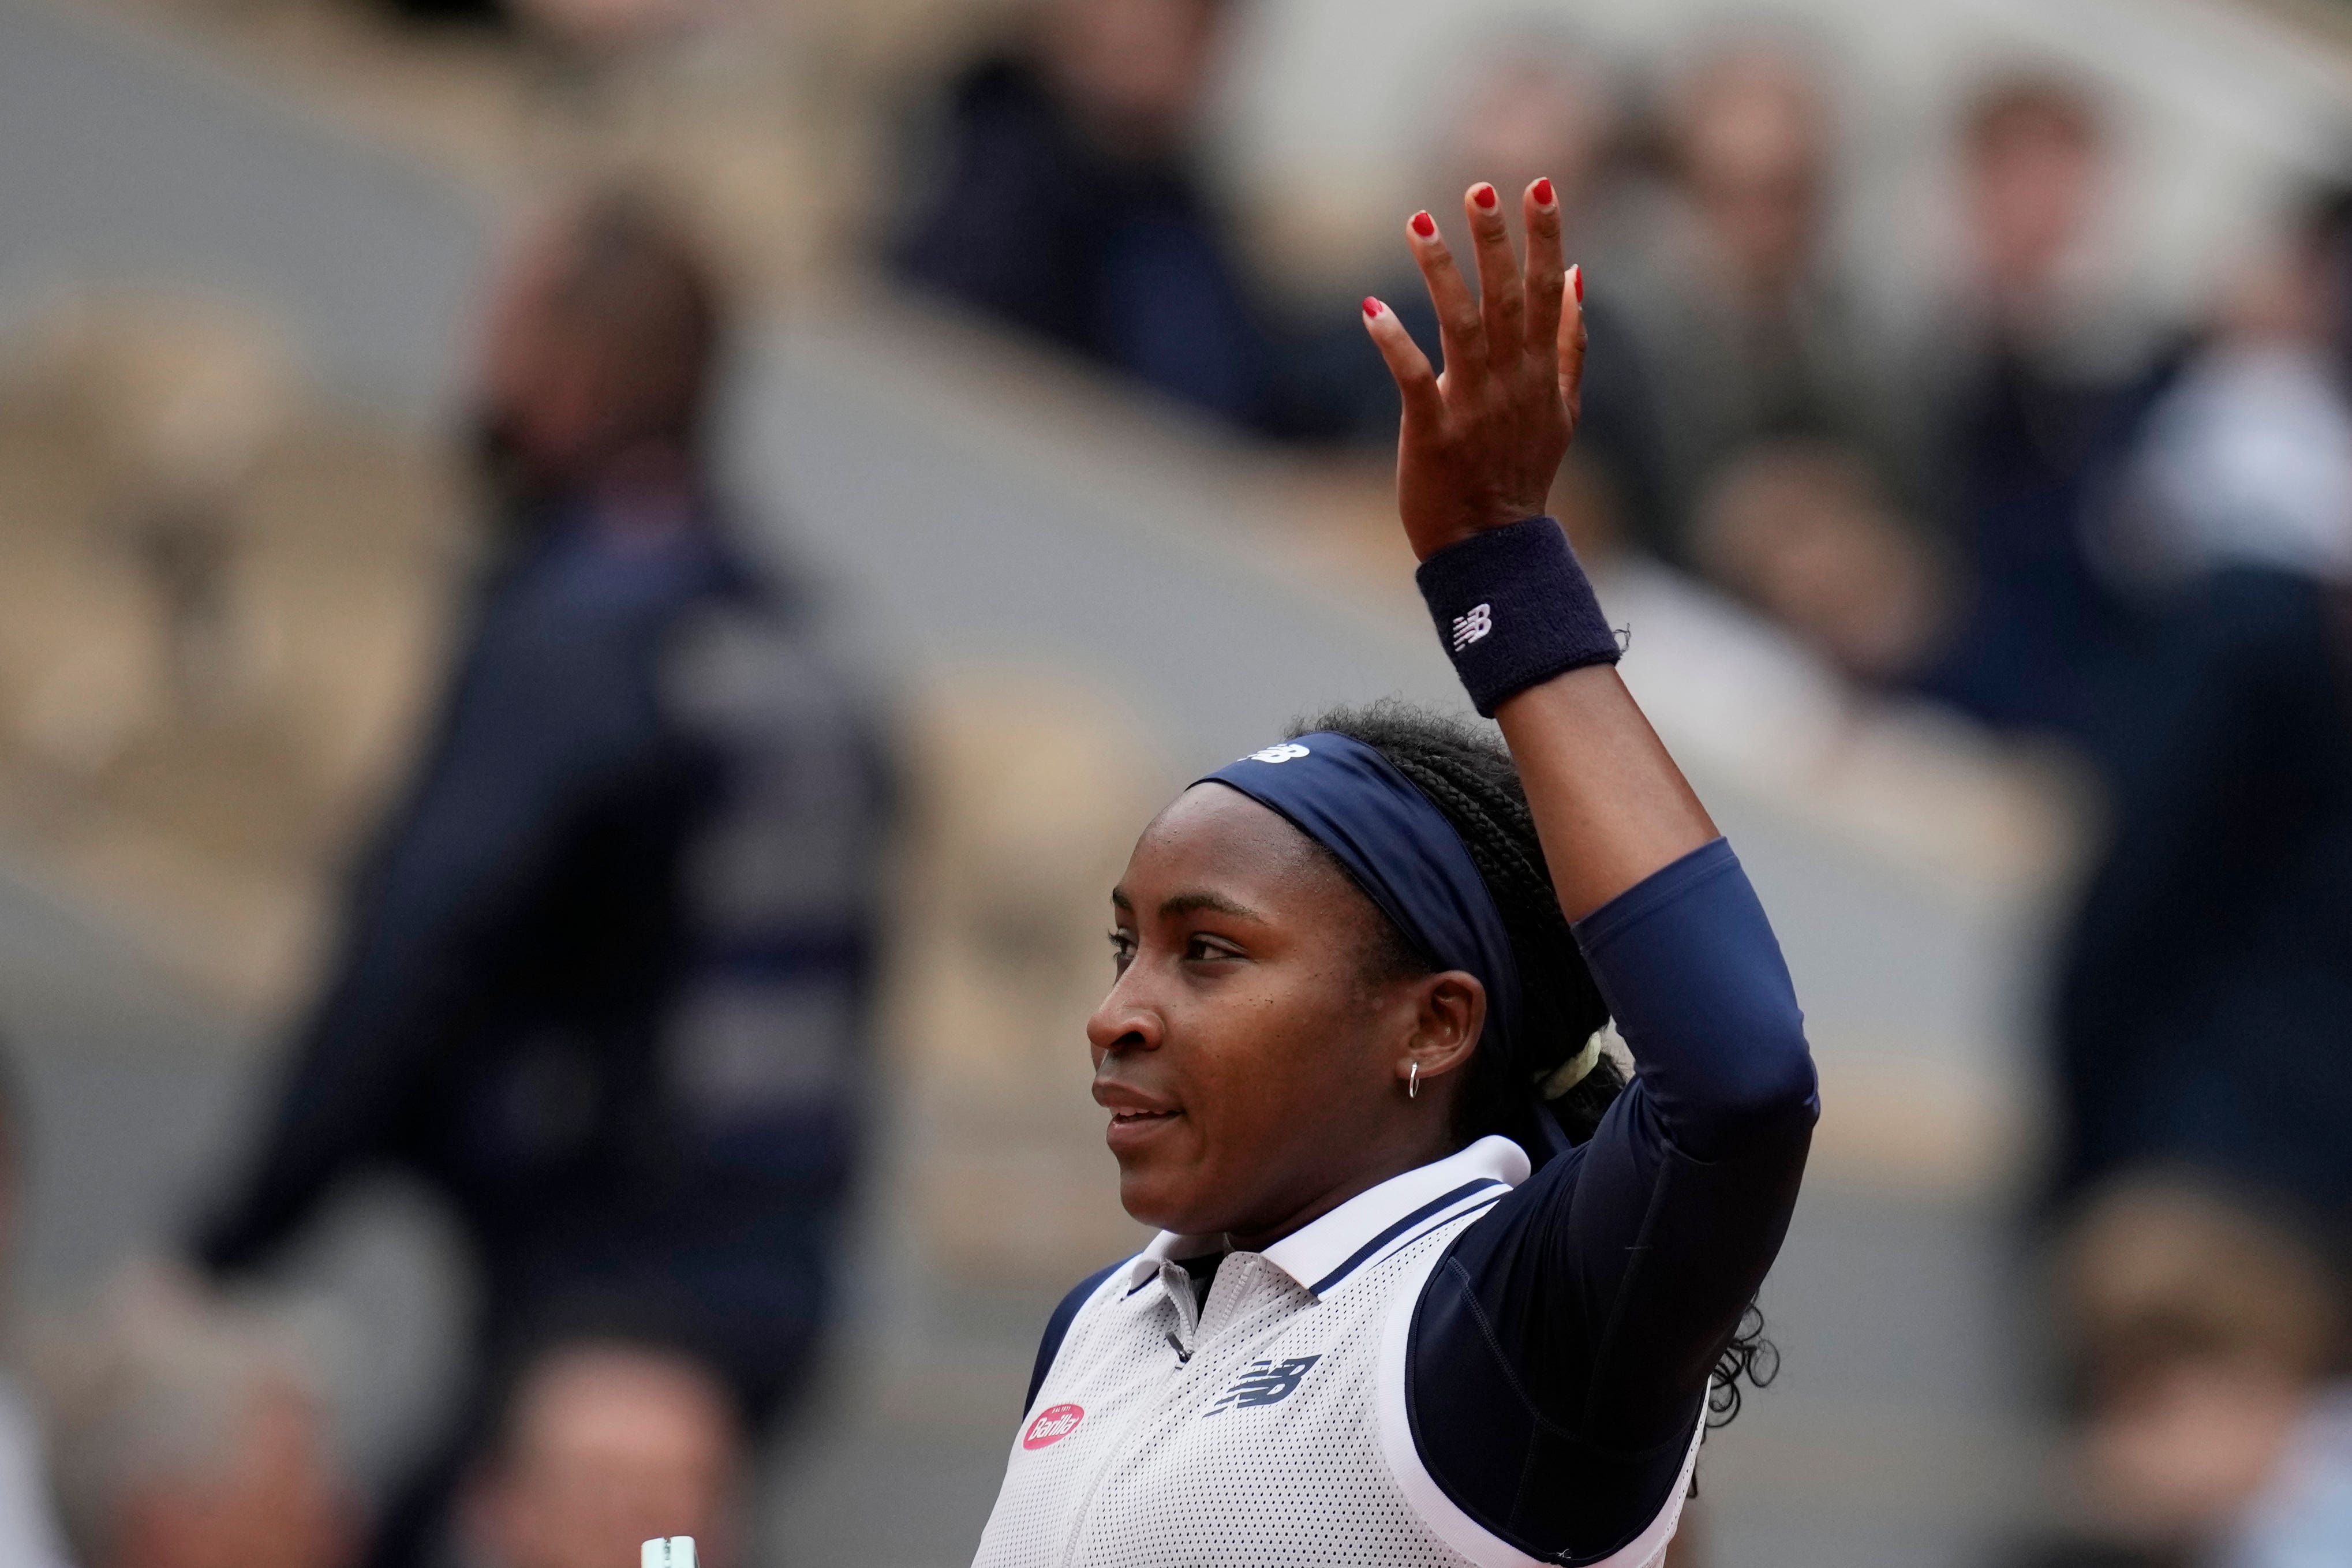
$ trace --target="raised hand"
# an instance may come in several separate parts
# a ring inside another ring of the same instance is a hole
[[[1577,422],[1585,339],[1580,270],[1563,267],[1559,207],[1549,179],[1538,179],[1522,195],[1528,249],[1525,274],[1514,256],[1499,194],[1490,183],[1473,184],[1463,199],[1480,278],[1475,298],[1429,213],[1416,214],[1407,225],[1407,238],[1438,314],[1444,372],[1439,375],[1392,311],[1375,298],[1364,301],[1366,326],[1402,393],[1397,484],[1400,511],[1411,544],[1420,559],[1479,531],[1541,514]]]

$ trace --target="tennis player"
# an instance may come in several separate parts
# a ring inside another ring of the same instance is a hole
[[[1333,716],[1191,786],[1145,830],[1112,896],[1117,981],[1087,1028],[1126,1208],[1163,1232],[1140,1254],[1078,1285],[1051,1319],[979,1564],[1593,1564],[1648,1568],[1665,1555],[1711,1409],[1728,1416],[1759,1350],[1750,1305],[1785,1234],[1819,1107],[1800,1014],[1774,936],[1739,864],[1614,673],[1619,645],[1544,502],[1576,423],[1584,340],[1579,274],[1564,267],[1555,193],[1540,180],[1524,193],[1525,277],[1491,184],[1465,196],[1480,287],[1473,292],[1426,212],[1407,231],[1442,325],[1443,377],[1380,301],[1365,301],[1366,323],[1403,394],[1397,491],[1422,589],[1470,696],[1503,736],[1391,705]],[[1612,1018],[1635,1066],[1629,1084],[1601,1044]]]

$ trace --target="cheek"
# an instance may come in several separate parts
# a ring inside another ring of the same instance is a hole
[[[1194,1071],[1207,1111],[1204,1127],[1220,1159],[1270,1168],[1276,1148],[1315,1141],[1313,1129],[1341,1118],[1359,1098],[1366,1077],[1367,1033],[1350,977],[1309,973],[1278,977],[1223,1009],[1205,1035]]]

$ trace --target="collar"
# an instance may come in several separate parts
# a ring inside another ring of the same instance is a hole
[[[1360,1194],[1265,1249],[1263,1257],[1318,1298],[1370,1262],[1417,1238],[1424,1230],[1492,1201],[1528,1178],[1530,1167],[1527,1154],[1511,1139],[1491,1134],[1439,1161],[1405,1172]],[[1127,1266],[1124,1278],[1129,1294],[1158,1275],[1162,1264],[1229,1249],[1223,1236],[1184,1236],[1163,1231]]]

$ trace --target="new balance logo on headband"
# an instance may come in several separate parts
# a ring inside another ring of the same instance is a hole
[[[1311,755],[1308,747],[1296,742],[1286,742],[1268,747],[1252,754],[1245,759],[1270,764],[1280,764]]]
[[[1452,624],[1452,648],[1456,653],[1486,636],[1492,630],[1491,603],[1480,603],[1463,615],[1454,619]]]

